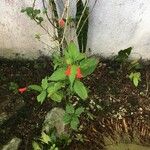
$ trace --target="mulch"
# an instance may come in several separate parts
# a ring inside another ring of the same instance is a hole
[[[136,134],[141,144],[149,145],[150,137],[150,75],[150,64],[143,65],[143,67],[140,71],[142,75],[142,80],[137,88],[134,86],[127,76],[129,74],[126,68],[126,66],[120,70],[113,73],[112,74],[110,70],[117,68],[111,60],[102,60],[102,65],[101,62],[93,74],[84,79],[84,83],[89,87],[89,97],[86,102],[85,106],[89,106],[90,102],[94,101],[95,105],[89,107],[89,112],[94,116],[93,120],[91,119],[87,119],[87,116],[83,116],[81,119],[81,124],[84,128],[78,134],[82,134],[84,142],[79,141],[74,139],[69,145],[63,149],[68,150],[99,150],[104,148],[107,144],[106,139],[111,138],[111,141],[117,142],[116,140],[116,136],[122,139],[126,134],[129,139],[128,141],[133,142],[135,137],[133,136]],[[42,57],[37,60],[32,61],[28,60],[12,60],[0,59],[0,105],[8,96],[10,99],[10,103],[6,106],[8,107],[2,108],[6,111],[10,111],[13,106],[13,99],[22,99],[25,101],[25,105],[16,115],[12,117],[7,121],[0,128],[0,135],[1,133],[0,142],[1,144],[5,144],[10,138],[15,136],[21,138],[22,142],[19,148],[21,150],[28,150],[32,149],[32,140],[36,137],[40,135],[41,130],[44,119],[46,114],[52,107],[51,101],[47,101],[41,105],[37,103],[36,98],[36,94],[27,92],[23,94],[15,93],[9,90],[9,86],[10,82],[17,83],[19,87],[23,87],[32,84],[36,84],[40,83],[42,78],[43,78],[47,75],[49,75],[53,72],[52,64],[49,58]],[[98,104],[101,108],[96,108]]]

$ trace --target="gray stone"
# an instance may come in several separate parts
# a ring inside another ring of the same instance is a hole
[[[49,133],[50,130],[54,128],[56,128],[56,130],[58,134],[59,135],[60,135],[66,132],[65,129],[65,125],[63,121],[63,117],[65,112],[62,108],[56,108],[58,107],[54,108],[49,112],[47,114],[45,118],[45,120],[43,124],[43,128],[42,131],[46,131],[44,132]]]
[[[5,145],[3,146],[2,150],[18,150],[19,144],[21,143],[21,139],[17,138],[13,138],[12,140]]]

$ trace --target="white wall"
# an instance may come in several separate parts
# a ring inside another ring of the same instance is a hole
[[[117,53],[119,50],[127,48],[131,46],[134,47],[132,54],[133,57],[141,57],[144,59],[150,59],[150,0],[98,0],[93,9],[94,0],[89,0],[90,6],[90,12],[91,10],[89,21],[88,46],[92,51],[93,53],[97,53],[107,57]],[[32,0],[1,0],[0,3],[0,56],[9,57],[14,57],[17,52],[22,56],[29,58],[35,58],[39,56],[41,51],[45,54],[49,55],[52,51],[51,47],[55,47],[55,43],[46,34],[40,27],[38,27],[34,21],[30,20],[30,18],[24,14],[20,12],[21,8],[31,5]],[[34,38],[37,33],[42,33],[42,41],[50,45],[50,47],[46,46]],[[54,32],[52,26],[46,22],[45,24],[52,35]],[[42,7],[41,0],[37,0],[38,4],[36,5],[40,8]]]
[[[26,15],[25,14],[20,12],[22,7],[23,8],[27,6],[32,6],[32,0],[19,0],[21,1],[15,0],[1,0],[0,3],[0,56],[9,58],[10,57],[15,57],[17,52],[21,57],[31,58],[35,58],[38,57],[41,53],[49,55],[51,53],[52,49],[46,45],[35,39],[35,34],[41,34],[41,38],[42,42],[49,44],[52,47],[54,47],[54,42],[49,42],[53,40],[52,39],[33,21]],[[47,29],[50,30],[50,33],[53,34],[53,29],[51,25],[47,23],[44,23],[47,25]],[[38,8],[42,8],[42,6],[40,2],[40,0],[38,0],[36,4],[37,9]]]
[[[102,54],[102,55],[107,57],[117,53],[119,50],[127,48],[131,46],[135,48],[133,49],[132,53],[132,56],[137,58],[141,57],[144,59],[150,59],[150,0],[97,0],[97,2],[94,8],[92,7],[94,4],[95,0],[90,0],[90,11],[92,11],[90,17],[89,21],[90,23],[88,37],[88,47],[92,48],[93,53],[97,53]]]

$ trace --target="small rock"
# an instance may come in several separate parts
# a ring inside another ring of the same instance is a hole
[[[3,146],[2,150],[18,150],[19,144],[21,143],[21,139],[17,138],[13,138],[9,143],[8,141],[8,144]]]
[[[45,122],[44,120],[42,131],[46,131],[44,132],[49,133],[51,129],[56,128],[56,130],[59,136],[63,134],[64,133],[66,133],[65,129],[65,125],[63,119],[63,117],[65,112],[62,108],[58,108],[57,107],[53,108],[50,112],[48,112],[45,118]]]

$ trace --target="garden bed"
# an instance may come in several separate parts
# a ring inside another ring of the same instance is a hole
[[[116,70],[117,66],[110,60],[103,60],[103,64],[99,63],[99,65],[93,74],[84,79],[84,83],[90,88],[89,97],[87,101],[88,106],[90,103],[89,112],[89,117],[87,120],[87,116],[82,116],[81,120],[82,130],[80,130],[76,133],[74,133],[74,138],[68,146],[60,148],[62,149],[79,150],[99,150],[114,145],[122,143],[144,145],[148,149],[150,138],[150,68],[150,64],[144,65],[140,71],[142,76],[142,80],[137,88],[132,83],[127,76],[128,74],[127,70],[125,66],[118,71],[112,72],[112,70]],[[0,59],[0,65],[0,113],[10,117],[1,124],[0,131],[0,146],[6,144],[11,138],[16,137],[23,139],[19,147],[20,150],[28,150],[32,149],[32,140],[40,135],[43,122],[47,113],[52,107],[51,101],[46,101],[41,105],[37,102],[35,93],[28,92],[21,94],[16,91],[15,88],[24,87],[34,83],[35,84],[39,84],[43,78],[51,72],[52,73],[53,69],[51,61],[47,58],[40,58],[34,61],[22,60],[10,60]],[[76,135],[82,135],[82,139]]]

